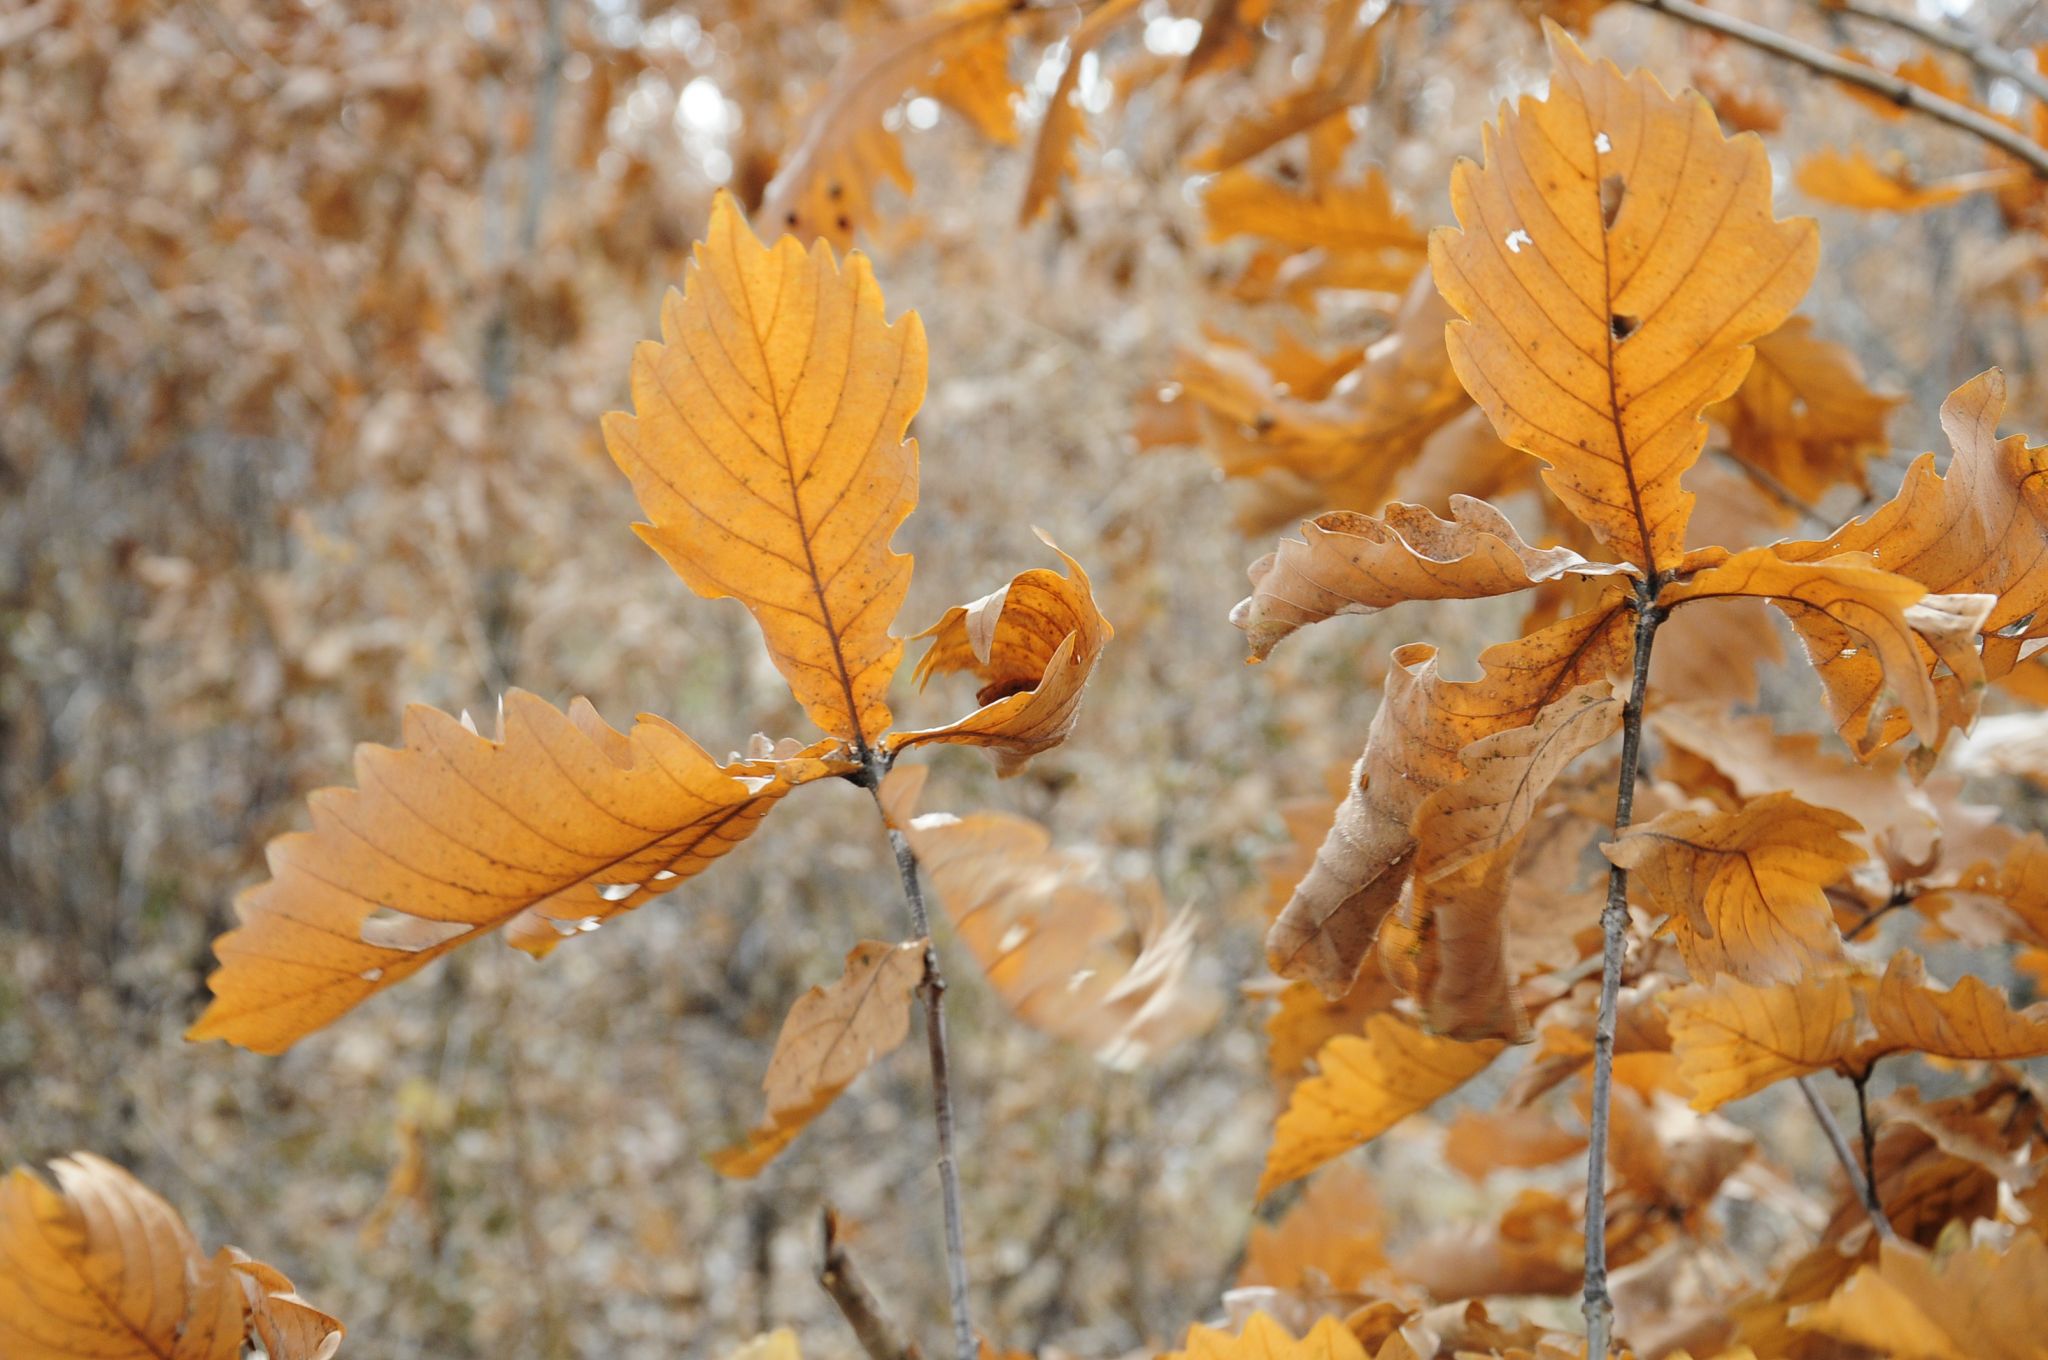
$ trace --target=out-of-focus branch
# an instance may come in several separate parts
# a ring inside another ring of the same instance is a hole
[[[2036,99],[2048,104],[2048,77],[2015,57],[2014,53],[1975,32],[1944,21],[1925,19],[1910,10],[1900,11],[1875,0],[1820,0],[1822,8],[1890,27],[1958,55],[1989,77],[2012,80]]]
[[[1810,1077],[1800,1077],[1796,1083],[1843,1169],[1854,1192],[1863,1203],[1867,1213],[1880,1236],[1888,1239],[1895,1237],[1895,1232],[1878,1200],[1873,1180],[1865,1175],[1838,1122],[1814,1088]]]
[[[836,1214],[828,1205],[823,1212],[823,1252],[818,1279],[843,1316],[870,1360],[920,1360],[920,1350],[906,1339],[863,1280],[840,1239]]]
[[[1935,94],[1905,79],[1797,41],[1757,23],[1706,8],[1689,0],[1631,0],[1635,4],[1729,38],[1837,80],[1870,91],[1909,111],[1916,112],[1976,137],[2020,161],[2038,178],[2048,182],[2048,149],[1978,111]]]

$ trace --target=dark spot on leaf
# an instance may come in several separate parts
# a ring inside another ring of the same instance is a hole
[[[1625,196],[1625,181],[1619,173],[1605,177],[1601,182],[1600,193],[1603,227],[1612,230]]]
[[[1617,342],[1627,340],[1640,326],[1640,318],[1621,314],[1613,314],[1610,319],[1610,330],[1612,338]]]

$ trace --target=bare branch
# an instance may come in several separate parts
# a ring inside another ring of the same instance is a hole
[[[1971,134],[2024,164],[2038,178],[2048,181],[2048,149],[1982,113],[1937,95],[1909,81],[1787,37],[1762,25],[1706,8],[1689,0],[1632,0],[1637,5],[1724,36],[1832,78],[1868,90],[1902,107]]]
[[[1899,11],[1872,0],[1829,0],[1828,9],[1903,31],[1927,43],[1959,55],[1988,77],[2007,79],[2021,86],[2034,98],[2048,104],[2048,77],[2015,57],[2014,53],[1977,33],[1949,22],[1922,18],[1909,10]]]
[[[1811,1077],[1800,1077],[1796,1083],[1813,1113],[1850,1182],[1852,1189],[1862,1201],[1875,1228],[1882,1237],[1893,1238],[1895,1233],[1878,1201],[1873,1181],[1865,1175],[1840,1126],[1813,1086]]]
[[[835,1303],[870,1360],[919,1360],[920,1352],[913,1343],[909,1343],[862,1278],[839,1236],[836,1212],[828,1205],[823,1211],[823,1252],[818,1276],[819,1282]]]

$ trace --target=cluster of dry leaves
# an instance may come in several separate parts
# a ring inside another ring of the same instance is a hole
[[[1386,298],[1386,331],[1369,345],[1207,336],[1138,415],[1142,445],[1200,444],[1245,491],[1242,522],[1253,532],[1317,511],[1250,568],[1251,593],[1230,615],[1257,661],[1302,628],[1408,603],[1527,596],[1526,630],[1454,680],[1426,642],[1394,649],[1367,743],[1324,819],[1304,818],[1266,941],[1276,985],[1269,1060],[1283,1099],[1259,1195],[1315,1175],[1278,1223],[1255,1230],[1224,1329],[1190,1328],[1186,1357],[1575,1356],[1587,1340],[1482,1300],[1584,1293],[1593,1349],[1754,1357],[2036,1355],[2048,1328],[2041,1091],[2017,1063],[2048,1055],[2048,1015],[1966,971],[1950,986],[1875,927],[1907,909],[1973,959],[2013,954],[2030,982],[2048,979],[2048,844],[1960,797],[1960,773],[2041,768],[1966,740],[1990,694],[2040,702],[2048,593],[2048,447],[1998,435],[2006,378],[1988,370],[1941,406],[1949,456],[1922,455],[1895,496],[1816,539],[1782,534],[1840,487],[1864,491],[1895,400],[1869,390],[1849,353],[1796,314],[1820,253],[1813,221],[1777,218],[1764,146],[1722,128],[1770,125],[1591,58],[1554,26],[1549,91],[1513,102],[1450,181],[1457,227],[1419,232],[1376,172],[1347,173],[1351,108],[1414,8],[1334,5],[1306,83],[1196,151],[1211,238],[1252,241],[1232,294],[1305,312],[1340,292]],[[1077,560],[1026,572],[926,628],[915,680],[971,675],[977,706],[936,726],[896,729],[887,696],[906,641],[891,630],[913,567],[891,544],[916,507],[926,341],[915,313],[890,323],[868,259],[837,252],[876,223],[879,181],[912,187],[891,117],[907,90],[925,90],[996,142],[1017,138],[1007,51],[1044,13],[1006,0],[972,0],[898,25],[853,52],[761,191],[762,241],[725,194],[631,369],[633,413],[606,417],[603,442],[646,516],[636,530],[698,596],[742,603],[817,739],[755,737],[724,760],[659,716],[614,729],[591,706],[506,692],[488,738],[469,715],[408,709],[400,747],[360,747],[353,786],[314,795],[310,828],[269,842],[269,879],[240,897],[194,1037],[275,1054],[484,933],[539,957],[711,869],[797,788],[835,778],[867,789],[903,870],[909,938],[855,943],[841,975],[796,999],[775,1042],[756,1128],[708,1160],[726,1176],[755,1176],[908,1032],[922,1000],[947,1163],[941,961],[919,887],[921,869],[963,951],[1017,1020],[1127,1068],[1205,1033],[1222,1002],[1194,976],[1195,920],[1141,882],[1116,893],[1025,817],[920,812],[926,768],[896,763],[917,746],[978,746],[1005,777],[1067,740],[1112,631]],[[8,1355],[330,1356],[343,1332],[276,1271],[229,1248],[209,1258],[168,1203],[85,1152],[0,1190],[0,1335]],[[1531,1054],[1499,1108],[1460,1115],[1445,1156],[1466,1177],[1587,1160],[1583,1194],[1525,1189],[1493,1223],[1389,1254],[1370,1181],[1332,1162],[1482,1075],[1514,1044]],[[1802,1257],[1759,1271],[1725,1240],[1724,1206],[1780,1189],[1755,1138],[1714,1113],[1731,1101],[1828,1073],[1852,1090],[1859,1126],[1838,1140],[1845,1188]],[[1807,161],[1797,179],[1810,195],[1859,208],[1912,211],[1989,189],[2013,223],[2040,225],[2041,182],[2001,162],[1974,178],[1924,182],[1854,152]],[[1141,7],[1103,0],[1079,22],[1033,149],[1023,218],[1043,213],[1077,169],[1082,59]],[[1816,675],[1838,745],[1739,714],[1777,648],[1769,610],[1786,620]],[[1209,76],[1255,59],[1267,5],[1218,0],[1190,51],[1130,80]],[[1936,1062],[1943,1090],[1866,1100],[1873,1070],[1913,1055]],[[1958,105],[1974,98],[1931,63],[1893,73]],[[1299,136],[1308,167],[1264,175],[1250,161]],[[774,1332],[742,1351],[751,1360],[794,1360],[795,1337]]]

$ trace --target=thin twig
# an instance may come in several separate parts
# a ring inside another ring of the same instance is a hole
[[[1915,900],[1915,894],[1908,888],[1902,886],[1897,888],[1883,905],[1869,911],[1843,934],[1844,942],[1851,942],[1871,928],[1886,915],[1909,905]]]
[[[1797,1085],[1814,1115],[1850,1182],[1853,1191],[1861,1201],[1880,1236],[1889,1239],[1895,1237],[1895,1232],[1879,1204],[1871,1181],[1865,1177],[1837,1121],[1815,1089],[1810,1076],[1797,1078]]]
[[[1876,1128],[1869,1111],[1867,1089],[1871,1073],[1866,1071],[1852,1079],[1856,1100],[1863,1159],[1866,1193],[1865,1204],[1878,1215],[1883,1216],[1881,1193],[1876,1177],[1875,1162]]]
[[[920,1350],[908,1341],[866,1284],[840,1240],[836,1212],[828,1205],[823,1211],[823,1251],[818,1279],[845,1319],[870,1360],[919,1360]]]
[[[1762,25],[1706,8],[1689,0],[1632,0],[1637,5],[1724,36],[1848,84],[1868,90],[1900,106],[1969,133],[2020,161],[2038,178],[2048,181],[2048,149],[1992,118],[1896,76],[1794,40]]]
[[[1605,1360],[1611,1349],[1613,1306],[1607,1280],[1605,1187],[1613,1063],[1621,975],[1626,953],[1628,924],[1627,870],[1611,864],[1605,905],[1602,912],[1603,949],[1600,999],[1595,1031],[1592,1101],[1588,1147],[1583,1312],[1587,1326],[1589,1360]],[[1623,740],[1617,784],[1614,829],[1617,837],[1631,824],[1653,640],[1664,615],[1654,601],[1661,582],[1654,574],[1637,585],[1635,648],[1631,690],[1623,711]]]
[[[1923,18],[1910,11],[1899,11],[1870,0],[1828,0],[1827,9],[1888,26],[1958,55],[1989,77],[2007,79],[2019,85],[2036,99],[2048,104],[2048,78],[2015,58],[2013,53],[1975,32],[1944,21]]]
[[[942,1198],[950,1304],[958,1360],[977,1360],[979,1349],[972,1324],[958,1173],[954,1147],[954,1117],[950,1084],[950,1066],[943,1010],[946,985],[935,945],[930,942],[929,918],[919,883],[917,859],[904,833],[891,825],[888,832],[916,936],[926,939],[925,974],[918,991],[924,1003],[938,1149],[937,1164]],[[881,785],[891,758],[870,748],[863,759],[862,780],[882,810]]]
[[[1832,532],[1836,525],[1812,505],[1801,498],[1781,480],[1767,471],[1734,454],[1732,450],[1720,449],[1720,453],[1725,460],[1768,497],[1787,510],[1801,517],[1824,533]]]

